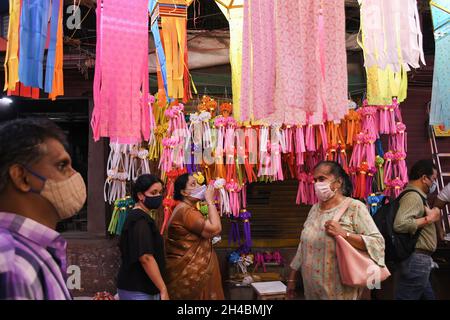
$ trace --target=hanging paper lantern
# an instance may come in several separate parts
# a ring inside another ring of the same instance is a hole
[[[232,75],[233,111],[233,115],[238,121],[240,118],[240,104],[242,57],[242,44],[243,34],[244,12],[243,8],[244,0],[217,0],[216,3],[227,19],[229,23],[230,35],[230,41],[229,52]]]
[[[194,0],[158,0],[159,17],[161,20],[161,31],[166,59],[167,81],[167,89],[169,98],[174,99],[182,98],[182,102],[186,103],[193,97],[190,88],[191,78],[188,67],[187,25],[187,9]],[[157,19],[158,17],[153,18]]]

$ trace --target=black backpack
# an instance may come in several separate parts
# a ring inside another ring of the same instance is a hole
[[[413,235],[406,233],[398,233],[394,231],[394,222],[400,203],[400,199],[406,194],[410,192],[416,192],[421,198],[425,206],[426,204],[426,200],[417,190],[405,190],[395,199],[382,205],[373,216],[374,221],[385,241],[385,259],[387,263],[397,263],[406,259],[414,252],[417,241],[421,231],[420,229]]]

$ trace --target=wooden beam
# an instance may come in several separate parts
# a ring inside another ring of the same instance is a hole
[[[107,228],[106,223],[107,211],[110,207],[104,202],[103,188],[106,176],[106,160],[107,144],[104,138],[94,143],[91,125],[89,127],[88,164],[88,200],[87,208],[88,212],[87,216],[88,222],[87,228],[89,233],[103,235],[105,235]],[[92,118],[93,104],[92,97],[89,101],[89,118]]]

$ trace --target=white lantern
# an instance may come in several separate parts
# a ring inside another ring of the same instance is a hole
[[[243,10],[244,0],[215,0],[217,4],[226,17],[229,19],[231,15],[230,10],[236,10],[236,9],[241,11]]]

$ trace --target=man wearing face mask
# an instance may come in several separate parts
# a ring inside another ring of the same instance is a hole
[[[224,299],[220,270],[217,256],[213,248],[211,239],[221,233],[221,220],[214,203],[214,186],[199,185],[193,175],[185,174],[177,178],[174,185],[174,199],[181,202],[176,206],[168,224],[166,246],[167,276],[166,281],[170,298],[176,300],[220,300]],[[208,206],[208,215],[206,219],[196,207],[198,202],[204,200]]]
[[[405,190],[413,190],[417,192],[408,192],[400,199],[399,206],[394,223],[394,231],[400,233],[408,233],[413,235],[420,231],[414,251],[410,257],[400,263],[398,270],[398,275],[395,298],[399,300],[417,300],[422,299],[431,300],[436,299],[430,281],[430,276],[433,264],[432,255],[436,249],[437,245],[437,235],[435,223],[440,222],[440,212],[438,208],[431,209],[423,205],[424,201],[430,193],[434,192],[436,185],[437,171],[431,160],[420,160],[414,164],[410,171],[409,178],[410,181]]]
[[[65,148],[67,144],[66,139],[61,129],[49,120],[23,119],[9,122],[0,126],[0,299],[66,300],[72,298],[66,286],[66,242],[55,229],[58,222],[73,216],[83,207],[86,199],[86,187],[81,175],[72,168],[71,159]]]

